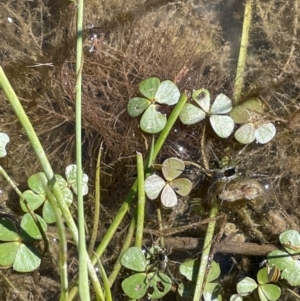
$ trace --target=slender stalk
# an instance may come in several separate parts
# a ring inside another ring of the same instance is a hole
[[[95,244],[95,243],[97,235],[99,222],[100,216],[100,170],[101,160],[102,144],[101,142],[100,148],[98,154],[96,166],[95,175],[95,195],[94,210],[94,214],[93,227],[89,244],[88,251],[88,252],[91,258]]]
[[[143,158],[141,153],[137,153],[137,164],[138,186],[138,198],[136,214],[137,216],[137,220],[136,237],[135,246],[139,248],[142,248],[143,238],[144,220],[145,212],[145,201],[146,203],[144,184],[144,171]]]
[[[242,34],[241,38],[241,42],[237,68],[235,82],[234,91],[233,96],[234,94],[235,105],[236,103],[237,105],[240,100],[242,92],[243,87],[244,75],[245,67],[249,37],[249,32],[251,23],[252,15],[252,8],[253,0],[247,0],[245,6],[244,18]]]
[[[214,232],[216,223],[216,217],[218,213],[218,206],[217,199],[215,194],[213,194],[212,197],[212,207],[209,218],[214,218],[215,220],[209,222],[207,229],[205,238],[203,246],[203,250],[200,262],[200,265],[198,273],[193,300],[193,301],[197,301],[201,300],[203,293],[203,292],[205,285],[205,280],[209,262],[210,262],[210,256],[209,258],[212,243],[213,241]]]

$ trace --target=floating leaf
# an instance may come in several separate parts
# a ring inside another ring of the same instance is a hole
[[[50,202],[49,201],[45,201],[42,212],[43,217],[47,224],[55,223],[56,221],[56,217],[54,211]]]
[[[183,178],[178,178],[173,180],[169,183],[169,184],[176,193],[181,196],[187,196],[191,191],[192,187],[192,183],[189,179]]]
[[[34,270],[39,267],[39,266],[41,262],[41,256],[37,249],[35,247],[24,244],[20,244],[17,252],[13,266],[13,270],[20,272],[29,272]]]
[[[208,282],[207,284],[206,282],[205,288],[203,292],[203,296],[205,301],[221,301],[222,299],[221,293],[222,291],[222,287],[220,284],[216,283],[212,283]]]
[[[39,172],[30,176],[28,180],[28,185],[31,190],[38,194],[45,194],[45,187],[47,187],[48,183],[47,177],[46,177],[45,173],[41,172]]]
[[[181,264],[179,268],[180,273],[184,276],[189,280],[192,281],[196,281],[198,273],[199,267],[199,260],[191,259],[189,259]]]
[[[267,143],[268,142],[274,137],[276,133],[276,129],[274,125],[271,123],[267,123],[258,127],[255,132],[255,136],[258,143],[263,144]]]
[[[143,80],[143,81],[140,82],[139,87],[140,92],[147,98],[151,100],[154,99],[157,92],[160,84],[160,80],[158,78],[154,77]]]
[[[226,138],[230,136],[233,131],[234,127],[234,121],[228,116],[216,115],[212,115],[210,118],[210,122],[212,127],[217,135],[222,138]]]
[[[134,247],[130,247],[123,253],[120,259],[120,263],[126,268],[134,271],[141,272],[145,271],[147,264],[144,253],[143,252],[140,248]]]
[[[8,135],[6,133],[0,132],[0,157],[5,157],[7,153],[5,148],[6,148],[7,143],[11,140],[10,139]]]
[[[200,90],[196,90],[192,93],[192,97],[193,99],[206,113],[209,112],[210,106],[210,94],[208,90],[204,89],[198,89]]]
[[[139,97],[134,97],[129,100],[127,107],[128,114],[132,117],[137,117],[147,109],[151,103],[148,99],[143,98]]]
[[[149,285],[149,283],[147,283],[147,274],[145,273],[138,273],[130,276],[123,280],[121,284],[123,290],[126,295],[131,299],[139,300],[144,297],[147,292]]]
[[[235,133],[234,136],[237,141],[243,144],[247,144],[252,143],[255,139],[255,127],[253,123],[247,123],[239,128]]]
[[[152,299],[156,300],[161,298],[167,294],[170,290],[172,285],[172,282],[168,276],[163,273],[159,272],[158,273],[154,272],[148,274],[148,279],[150,279],[149,287],[151,287],[151,292],[152,293],[148,292],[148,296]]]
[[[186,103],[181,111],[179,115],[179,120],[180,118],[181,122],[187,125],[192,125],[204,119],[205,117],[205,113],[199,108],[192,104],[188,103]]]
[[[75,164],[71,164],[66,167],[65,174],[66,175],[67,183],[64,178],[59,175],[56,175],[56,180],[57,180],[60,187],[63,191],[64,199],[68,204],[68,206],[72,203],[73,199],[72,193],[66,189],[64,188],[68,188],[67,181],[71,186],[75,194],[77,194],[77,165]],[[84,173],[82,173],[82,182],[81,180],[82,194],[83,196],[88,194],[88,186],[87,184],[89,179],[87,175]]]
[[[183,161],[177,158],[167,158],[163,163],[162,168],[162,172],[164,176],[164,178],[168,181],[170,181],[176,178],[180,175],[181,175],[185,168],[185,165]]]
[[[288,230],[280,234],[279,239],[280,242],[287,252],[293,256],[294,255],[298,255],[300,251],[300,237],[299,233],[295,230]]]
[[[230,300],[231,301],[243,301],[243,297],[237,294],[233,294],[235,295],[231,295]]]
[[[216,99],[215,100],[210,109],[210,113],[213,114],[224,114],[229,113],[232,109],[232,102],[230,98],[229,98],[225,95],[221,93],[222,94],[217,95]]]
[[[165,126],[167,121],[166,116],[156,110],[156,104],[151,104],[144,113],[140,121],[140,125],[141,129],[147,133],[154,134],[160,132]]]
[[[40,207],[44,202],[46,198],[46,195],[44,194],[38,194],[40,195],[35,194],[32,190],[27,190],[22,193],[23,197],[23,199],[20,199],[20,203],[21,207],[24,212],[28,212],[27,206],[26,206],[24,201],[25,199],[28,203],[31,209],[32,210],[34,211]]]
[[[153,200],[157,198],[165,185],[165,180],[158,176],[154,174],[145,179],[145,190],[147,197],[151,200]]]
[[[178,88],[173,82],[169,80],[165,80],[160,84],[156,94],[155,95],[155,101],[158,103],[162,104],[173,105],[177,103],[180,97],[180,92]]]
[[[166,185],[163,189],[161,196],[161,202],[164,208],[169,209],[167,208],[172,208],[176,206],[178,202],[178,199],[176,194],[172,188],[169,184],[166,184]]]
[[[281,290],[277,285],[271,284],[265,284],[258,287],[258,293],[261,301],[274,301],[278,300],[281,295]]]
[[[18,241],[19,239],[19,235],[17,232],[17,230],[15,224],[8,218],[2,217],[4,218],[0,218],[0,241]]]

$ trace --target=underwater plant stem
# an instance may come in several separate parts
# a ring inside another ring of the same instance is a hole
[[[208,272],[209,271],[207,271],[210,260],[210,252],[213,240],[214,232],[216,224],[216,218],[217,215],[219,210],[219,206],[218,206],[216,194],[213,194],[212,197],[212,209],[211,209],[209,218],[213,218],[214,220],[210,222],[209,222],[206,233],[205,240],[204,238],[203,251],[201,257],[200,263],[197,280],[196,282],[194,295],[193,297],[193,301],[197,301],[201,300],[203,293],[203,292],[205,285],[205,279]]]
[[[93,227],[90,240],[89,242],[88,253],[91,258],[95,244],[95,243],[97,236],[99,222],[100,214],[100,181],[101,155],[103,142],[101,142],[100,147],[98,153],[95,172],[95,187],[94,214]]]
[[[253,0],[247,0],[245,4],[244,20],[243,25],[239,55],[237,68],[235,81],[233,97],[236,105],[238,104],[241,98],[242,91],[243,87],[244,75],[248,44],[249,40],[249,32],[251,24],[252,14],[252,8]]]
[[[76,106],[76,118],[75,116],[76,124],[76,147],[77,183],[77,207],[79,241],[78,249],[79,261],[79,293],[81,300],[90,301],[90,294],[88,278],[87,261],[87,254],[84,222],[85,224],[84,213],[84,209],[82,187],[82,139],[81,135],[82,127],[81,123],[82,113],[81,105],[82,107],[82,76],[83,56],[82,58],[83,50],[83,22],[84,0],[78,0],[77,19],[77,27],[76,50],[76,77],[77,77],[75,90]]]
[[[116,231],[128,210],[136,194],[137,190],[137,179],[132,186],[129,192],[124,201],[111,225],[104,236],[101,242],[96,251],[96,253],[100,258],[103,253]],[[155,160],[168,135],[172,128],[179,115],[179,114],[187,100],[187,96],[184,94],[182,94],[177,104],[170,115],[168,120],[166,126],[160,134],[155,144],[153,154],[153,161]],[[96,262],[96,257],[92,256],[92,261],[94,265]],[[148,160],[145,161],[149,163],[146,165],[153,164]]]
[[[139,248],[142,248],[143,238],[144,220],[145,214],[145,201],[146,203],[144,184],[144,171],[143,158],[141,153],[137,153],[137,165],[138,187],[138,198],[136,214],[137,224],[136,231],[136,235],[135,246]]]
[[[133,217],[129,226],[126,237],[123,243],[123,246],[121,250],[118,258],[116,262],[108,279],[110,286],[112,286],[119,273],[120,269],[121,271],[122,266],[120,262],[120,259],[124,251],[125,251],[129,248],[135,231],[134,232],[136,225],[136,219],[137,218]]]

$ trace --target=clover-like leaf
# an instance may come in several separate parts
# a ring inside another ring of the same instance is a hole
[[[18,241],[19,239],[19,235],[17,232],[17,230],[15,225],[12,221],[11,219],[4,217],[2,218],[0,218],[0,241]]]
[[[135,247],[131,247],[124,251],[120,259],[120,263],[126,268],[137,272],[141,272],[145,271],[147,264],[144,253],[143,252],[140,248]]]
[[[20,245],[20,242],[8,242],[6,243],[1,243],[0,246],[0,264],[1,268],[7,268],[11,267],[15,259],[18,249]]]
[[[243,144],[247,144],[252,143],[255,139],[255,127],[253,123],[247,123],[239,128],[235,133],[234,136],[237,141]]]
[[[148,274],[148,279],[150,279],[149,283],[149,287],[151,287],[151,292],[148,292],[148,296],[152,299],[156,300],[161,298],[167,294],[170,290],[172,285],[172,282],[169,277],[165,274],[160,272],[156,273],[157,272],[153,272]]]
[[[178,88],[173,82],[169,80],[162,81],[155,95],[155,101],[158,103],[162,104],[173,105],[177,103],[179,99],[180,95],[180,92]]]
[[[185,168],[185,165],[183,161],[177,158],[167,158],[163,163],[162,168],[162,172],[164,176],[164,178],[168,181],[170,181],[176,178],[180,175],[181,175]]]
[[[243,301],[243,297],[237,294],[233,294],[232,296],[231,294],[230,301]]]
[[[42,212],[43,217],[46,222],[47,223],[49,224],[57,222],[56,221],[56,216],[51,204],[49,201],[45,201]]]
[[[41,172],[39,172],[30,176],[28,180],[28,185],[31,190],[38,194],[45,194],[45,188],[48,183],[47,177],[46,177],[45,173]]]
[[[204,112],[208,113],[210,108],[210,94],[208,90],[204,89],[198,89],[200,90],[196,90],[192,93],[192,97],[195,102],[202,108]]]
[[[191,191],[192,187],[192,183],[189,179],[185,178],[178,178],[173,180],[169,183],[169,184],[175,192],[181,196],[187,196]]]
[[[154,174],[146,178],[145,183],[145,190],[147,197],[151,200],[153,200],[157,198],[165,185],[166,185],[165,180],[161,178],[161,177]]]
[[[77,165],[75,164],[71,164],[66,167],[65,173],[67,181],[71,186],[75,194],[77,194]],[[82,191],[82,196],[87,195],[88,191],[88,185],[87,185],[89,177],[84,173],[82,173],[82,179],[81,183]],[[65,181],[61,176],[57,175],[56,174],[56,178],[61,189],[68,187]],[[64,192],[64,197],[65,201],[71,199],[71,203],[72,203],[73,197],[72,198],[72,193],[66,190]]]
[[[227,95],[220,93],[222,94],[217,95],[216,99],[215,100],[210,109],[210,113],[215,115],[216,114],[224,114],[229,113],[232,109],[232,103],[231,99],[226,96]]]
[[[140,123],[141,129],[147,133],[154,134],[160,132],[165,126],[167,122],[167,119],[165,115],[161,113],[156,110],[156,106],[155,104],[151,104],[146,110],[143,115],[140,121]]]
[[[300,252],[300,234],[295,230],[288,230],[280,234],[279,239],[280,242],[287,252],[293,256],[294,255],[298,255]]]
[[[32,217],[29,213],[26,213],[23,217],[21,221],[20,228],[20,235],[23,241],[27,241],[28,242],[30,241],[42,239],[42,236],[38,227]],[[46,223],[40,216],[36,214],[36,216],[44,232],[46,232],[47,228],[47,224]]]
[[[213,115],[211,116],[210,117],[210,122],[213,129],[218,136],[222,138],[226,138],[230,136],[233,131],[234,127],[234,121],[229,116],[217,115]]]
[[[246,296],[252,293],[257,287],[258,286],[255,280],[249,277],[246,277],[237,283],[237,290],[238,294],[242,296]]]
[[[5,157],[7,153],[6,150],[6,146],[7,144],[10,140],[9,136],[6,133],[0,132],[0,157]]]
[[[258,143],[263,144],[267,143],[271,140],[272,140],[276,133],[276,127],[271,123],[267,123],[262,125],[261,125],[256,129],[255,134],[256,139]]]
[[[203,292],[203,296],[205,301],[221,301],[222,299],[221,293],[222,291],[222,287],[219,283],[209,282],[207,284],[206,282],[205,288]]]
[[[258,293],[261,301],[274,301],[278,300],[281,295],[281,290],[277,285],[271,284],[264,284],[258,287]]]
[[[13,267],[14,270],[20,272],[29,272],[34,270],[38,268],[41,262],[41,255],[38,250],[34,247],[30,245],[24,244],[20,244],[17,251],[14,262]]]
[[[172,208],[176,206],[178,202],[178,200],[177,196],[172,187],[168,184],[167,183],[163,189],[161,196],[161,203],[163,207],[167,209]]]
[[[183,124],[190,125],[192,125],[204,119],[205,117],[206,116],[204,111],[194,105],[190,103],[186,103],[181,111],[179,115],[179,118]]]
[[[145,273],[137,273],[128,277],[122,281],[121,285],[124,292],[130,299],[140,300],[142,298],[146,295],[149,285],[148,281],[147,283],[147,279],[148,275]]]
[[[34,211],[40,207],[44,202],[46,198],[46,195],[44,194],[36,194],[31,190],[27,190],[22,193],[23,198],[21,200],[20,198],[20,203],[21,207],[24,212],[28,212],[27,206],[25,204],[26,200],[27,201],[31,209],[32,210]]]
[[[140,82],[139,87],[140,92],[147,98],[151,100],[154,99],[157,92],[160,84],[160,80],[159,79],[155,77],[151,77]]]
[[[147,109],[151,103],[148,99],[139,97],[134,97],[129,100],[127,107],[128,114],[132,117],[137,117]]]

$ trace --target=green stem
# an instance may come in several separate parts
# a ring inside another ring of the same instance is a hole
[[[145,212],[145,202],[146,202],[144,186],[144,171],[143,158],[141,153],[137,153],[137,164],[138,186],[138,194],[137,211],[136,209],[137,216],[137,220],[136,237],[135,246],[139,248],[142,248],[143,238],[144,220]]]
[[[213,241],[214,233],[216,222],[216,220],[209,222],[207,229],[203,247],[203,250],[200,262],[200,265],[198,273],[193,300],[193,301],[197,301],[201,300],[201,299],[205,285],[205,280],[209,262],[210,262],[210,254],[211,246]],[[212,208],[210,214],[210,218],[214,218],[217,216],[218,212],[218,205],[216,195],[212,195]]]
[[[234,95],[235,104],[236,104],[240,101],[242,92],[243,86],[245,67],[249,37],[249,32],[251,23],[252,15],[252,8],[253,0],[247,0],[245,6],[244,18],[242,34],[241,38],[241,42],[239,55],[237,68],[235,82],[234,91],[233,95]]]

